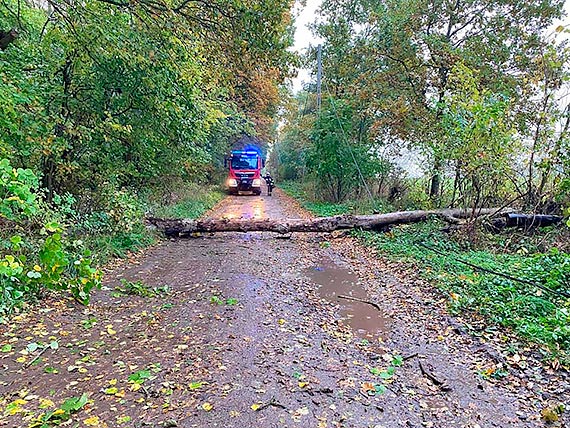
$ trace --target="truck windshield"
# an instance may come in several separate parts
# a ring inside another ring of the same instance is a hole
[[[237,170],[254,169],[258,169],[258,160],[257,156],[232,156],[231,161],[231,165],[232,169]]]

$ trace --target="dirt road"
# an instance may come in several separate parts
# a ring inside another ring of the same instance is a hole
[[[39,415],[53,412],[66,398],[87,395],[89,401],[78,409],[67,412],[73,421],[68,426],[149,427],[517,427],[543,426],[539,412],[556,392],[537,382],[533,385],[511,373],[498,382],[484,379],[504,364],[504,358],[484,342],[464,333],[461,325],[445,312],[445,298],[399,266],[380,260],[349,237],[300,233],[284,239],[270,233],[230,233],[167,241],[107,274],[104,290],[95,294],[91,307],[83,308],[71,301],[51,302],[37,313],[16,317],[12,326],[1,325],[0,382],[0,426],[31,427]],[[272,197],[240,196],[226,198],[210,217],[298,217],[303,214],[290,199],[278,192]],[[124,295],[125,279],[133,290],[155,287],[156,296],[147,297]]]

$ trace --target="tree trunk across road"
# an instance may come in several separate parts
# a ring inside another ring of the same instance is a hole
[[[366,230],[378,230],[390,225],[424,221],[431,216],[437,216],[449,222],[456,223],[461,219],[493,214],[497,213],[498,208],[484,208],[475,211],[460,209],[404,211],[371,215],[341,215],[329,217],[322,217],[311,219],[276,219],[272,218],[256,219],[206,219],[202,220],[180,219],[147,218],[147,224],[151,225],[162,231],[169,236],[187,237],[194,233],[205,232],[238,232],[269,231],[283,234],[293,232],[330,232],[335,230],[356,228]]]

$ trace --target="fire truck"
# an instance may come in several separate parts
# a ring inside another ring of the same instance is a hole
[[[250,192],[256,195],[261,195],[261,171],[264,165],[261,155],[257,150],[234,150],[229,157],[226,158],[226,166],[229,170],[226,182],[229,194],[237,195],[241,192]]]

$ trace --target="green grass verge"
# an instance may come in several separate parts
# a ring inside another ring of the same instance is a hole
[[[557,358],[565,365],[570,364],[570,299],[559,296],[534,286],[480,271],[461,262],[463,261],[565,293],[570,293],[570,255],[554,249],[546,253],[521,251],[509,253],[500,253],[495,245],[500,239],[496,236],[486,242],[488,248],[474,248],[468,242],[441,231],[443,224],[436,220],[427,222],[396,227],[389,233],[355,231],[355,235],[367,245],[375,248],[390,258],[410,264],[415,270],[449,296],[449,308],[453,313],[475,312],[490,326],[502,326],[510,329],[522,340],[535,343],[546,358]],[[370,207],[363,204],[356,207],[352,204],[313,203],[298,184],[285,183],[284,190],[299,201],[304,207],[319,216],[347,213],[372,213]],[[443,255],[421,245],[421,243],[444,253]]]
[[[225,194],[219,189],[214,187],[204,187],[192,186],[192,191],[188,192],[184,197],[177,202],[171,205],[154,207],[153,214],[158,217],[171,218],[198,218],[224,198]]]
[[[150,246],[159,240],[159,235],[151,232],[142,224],[142,220],[138,223],[128,232],[120,232],[112,234],[92,234],[85,239],[87,246],[92,251],[96,264],[100,266],[114,258],[125,258],[129,252],[135,252]],[[187,189],[192,189],[184,193],[176,203],[151,207],[154,216],[170,218],[198,218],[210,209],[225,196],[218,188],[193,185],[188,185]]]
[[[554,250],[545,254],[522,255],[518,254],[498,254],[488,250],[470,250],[443,233],[439,221],[396,227],[389,233],[355,232],[365,243],[398,260],[413,264],[421,275],[436,285],[449,296],[449,307],[452,312],[474,311],[484,318],[487,325],[499,325],[509,328],[522,339],[541,345],[545,356],[559,358],[566,364],[570,363],[570,299],[558,296],[531,285],[484,272],[466,265],[462,261],[540,285],[549,289],[570,293],[570,255]],[[420,243],[441,251],[444,255],[423,247]]]
[[[280,183],[279,187],[285,192],[297,200],[303,207],[317,216],[322,217],[331,216],[349,213],[352,214],[360,214],[388,212],[393,211],[393,208],[387,203],[379,198],[372,201],[368,198],[364,200],[359,200],[347,201],[343,203],[335,204],[329,202],[312,200],[309,194],[300,183],[288,181]]]

